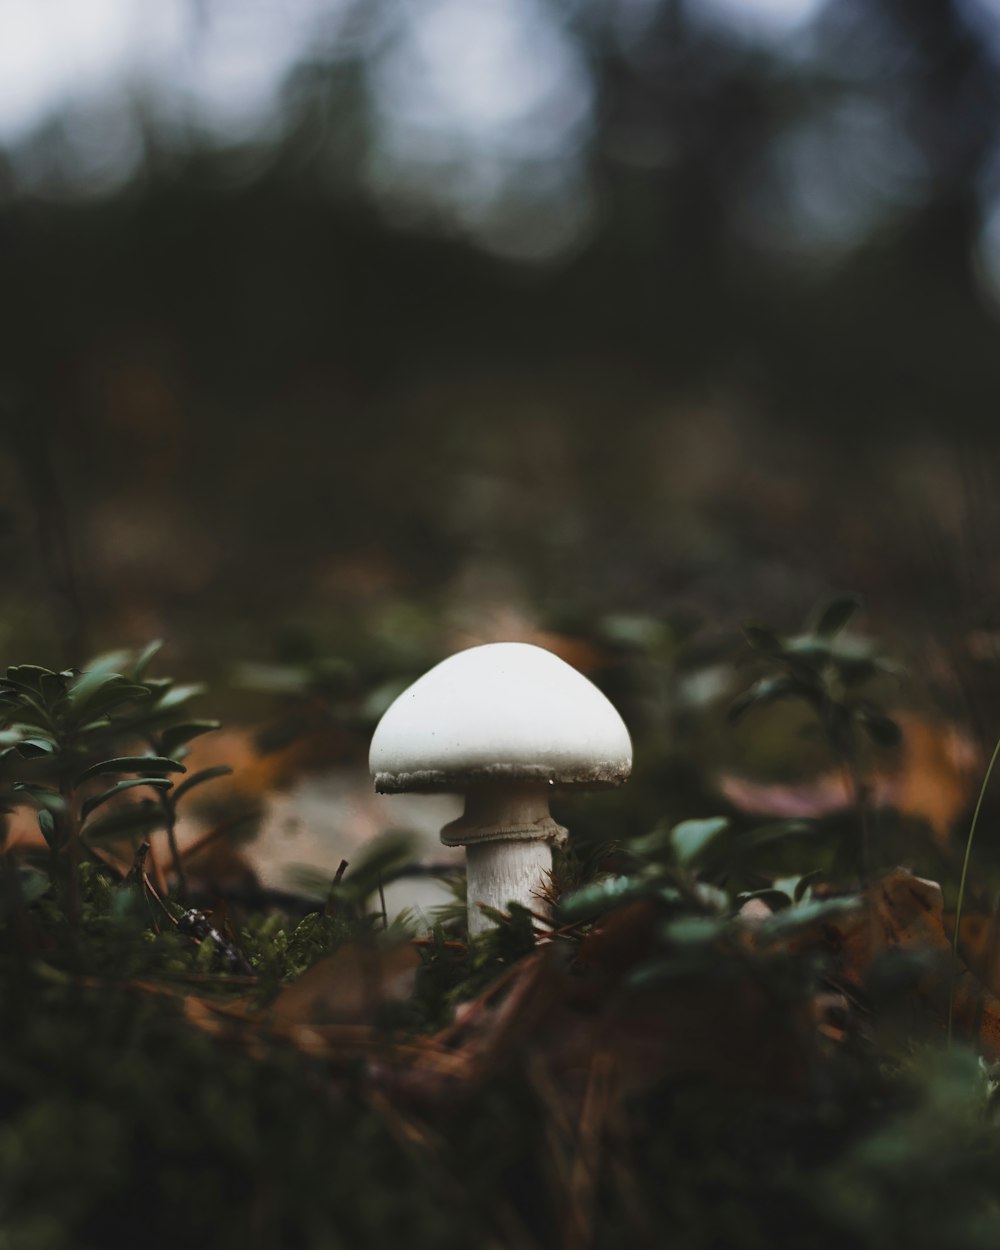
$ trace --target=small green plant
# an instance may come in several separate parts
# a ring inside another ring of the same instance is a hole
[[[97,659],[84,669],[55,671],[29,664],[10,667],[0,679],[0,795],[6,810],[29,803],[36,808],[38,827],[49,849],[49,874],[63,897],[70,923],[77,924],[80,914],[79,865],[87,848],[146,835],[156,829],[167,829],[177,882],[184,893],[184,874],[174,834],[178,802],[194,788],[231,770],[223,766],[200,770],[175,785],[174,778],[187,772],[183,762],[192,739],[219,726],[218,721],[193,718],[189,705],[205,688],[147,676],[147,667],[161,645],[155,642],[138,653],[117,653]],[[109,802],[136,788],[147,793],[141,801],[107,810]]]
[[[819,606],[799,634],[785,637],[762,625],[747,624],[743,632],[764,672],[749,689],[731,703],[728,718],[735,723],[755,709],[778,700],[795,699],[805,702],[814,712],[835,760],[843,771],[845,786],[859,813],[860,838],[854,852],[860,875],[864,878],[871,867],[867,812],[869,796],[863,761],[866,743],[878,749],[894,748],[902,741],[899,726],[878,704],[870,689],[879,677],[899,677],[900,666],[880,655],[870,641],[844,632],[863,602],[857,595],[845,595]]]
[[[815,825],[804,821],[780,821],[747,831],[735,830],[728,818],[720,816],[660,825],[649,834],[623,844],[628,870],[580,888],[561,902],[558,917],[559,926],[588,925],[612,910],[639,903],[658,919],[646,958],[631,971],[629,981],[634,988],[643,988],[683,974],[712,978],[740,967],[739,953],[746,928],[739,911],[751,898],[763,901],[771,915],[755,923],[754,930],[759,948],[784,941],[799,928],[837,917],[858,906],[855,896],[814,899],[811,873],[781,878],[765,872],[766,886],[750,889],[742,887],[761,878],[759,863],[787,843],[807,843],[817,832]]]

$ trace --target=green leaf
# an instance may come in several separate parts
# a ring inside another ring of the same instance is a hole
[[[162,639],[156,639],[147,644],[140,653],[132,669],[132,676],[135,681],[142,682],[149,665],[162,648],[164,644]]]
[[[661,859],[668,855],[672,856],[671,826],[665,821],[659,824],[649,833],[628,841],[627,848],[629,853],[639,859]]]
[[[18,868],[18,881],[22,899],[25,903],[29,905],[47,892],[51,885],[50,879],[46,873],[34,867],[23,865]]]
[[[205,692],[206,686],[200,683],[192,683],[192,684],[176,686],[166,692],[156,703],[154,708],[150,709],[152,713],[157,714],[174,709]]]
[[[142,772],[146,774],[152,773],[187,772],[184,765],[170,758],[155,756],[126,756],[112,759],[91,765],[78,775],[74,783],[76,787],[84,782],[99,775],[110,773]]]
[[[650,897],[656,892],[656,882],[646,878],[631,876],[616,876],[588,885],[564,897],[559,904],[559,916],[565,923],[574,923],[595,917],[611,909],[639,899]]]
[[[742,626],[744,636],[749,644],[754,650],[770,656],[779,656],[785,648],[781,638],[769,628],[756,624],[748,623]]]
[[[817,825],[800,819],[784,819],[769,823],[740,834],[732,839],[727,847],[733,862],[745,859],[761,849],[773,846],[790,838],[817,835],[819,830]]]
[[[98,821],[89,824],[83,835],[88,843],[99,843],[103,841],[112,841],[126,837],[141,834],[146,835],[164,827],[167,822],[167,815],[159,804],[150,799],[146,798],[139,802],[126,805],[111,812]]]
[[[21,905],[29,905],[47,892],[52,884],[46,873],[32,866],[21,865],[16,869],[14,889],[15,893],[13,898],[5,897],[4,893],[0,893],[0,917],[4,916],[12,907],[18,905],[18,895]]]
[[[856,897],[837,897],[830,899],[805,901],[788,908],[761,922],[757,930],[760,935],[784,938],[791,932],[814,925],[822,921],[833,920],[858,909],[862,902]]]
[[[165,753],[169,755],[199,735],[216,730],[221,727],[221,722],[214,720],[203,719],[189,721],[163,730],[160,736],[160,744]]]
[[[40,831],[48,846],[54,849],[56,845],[57,830],[54,818],[52,814],[49,810],[42,808],[37,813],[37,820]]]
[[[48,707],[54,707],[57,702],[64,697],[69,683],[76,674],[56,673],[46,673],[40,680],[40,693],[43,703]]]
[[[145,686],[129,683],[122,675],[98,672],[85,672],[67,692],[68,705],[77,720],[97,718],[126,703],[149,698],[149,693]]]
[[[23,738],[14,748],[21,757],[26,760],[54,754],[56,748],[55,744],[50,738],[34,737]]]
[[[644,962],[624,976],[624,984],[627,989],[639,991],[650,989],[665,983],[693,980],[703,982],[708,978],[727,978],[733,974],[734,960],[719,957],[718,952],[709,941],[702,940],[676,944],[674,952],[667,957]]]
[[[728,927],[727,922],[715,917],[693,916],[684,916],[669,922],[663,926],[663,936],[673,945],[696,945],[717,939]]]
[[[811,896],[812,883],[822,877],[822,870],[817,868],[804,873],[796,879],[791,877],[785,881],[777,880],[773,883],[775,888],[784,889],[788,883],[794,883],[792,897],[796,903],[808,900]]]
[[[48,676],[54,676],[51,670],[35,665],[21,665],[8,668],[4,679],[12,684],[35,694],[42,694],[42,678]]]
[[[0,690],[0,704],[12,713],[16,710],[18,720],[43,729],[51,727],[51,718],[42,698],[36,693],[25,688],[13,688]]]
[[[725,816],[705,819],[683,821],[671,829],[670,838],[677,861],[682,866],[686,867],[695,862],[718,835],[728,828],[729,820]]]
[[[845,687],[854,687],[866,684],[879,675],[880,669],[879,663],[873,657],[845,657],[838,653],[836,657],[837,671],[839,678]]]
[[[842,631],[863,605],[863,600],[858,594],[848,594],[834,598],[821,607],[816,616],[812,631],[818,636],[830,640]]]
[[[148,786],[161,790],[171,789],[173,783],[165,778],[153,777],[146,777],[121,781],[100,794],[85,801],[81,807],[81,822],[86,820],[89,815],[100,806],[116,795],[130,789],[140,786]]]
[[[731,899],[725,890],[706,881],[697,881],[694,886],[692,893],[702,907],[706,909],[710,909],[720,914],[727,912],[731,905]]]
[[[782,658],[795,672],[810,679],[832,660],[831,646],[828,641],[809,635],[802,635],[789,640]]]
[[[121,684],[126,680],[121,674],[104,672],[99,668],[81,673],[67,692],[70,703],[74,708],[84,704],[100,691],[106,687],[116,683]]]
[[[795,676],[781,675],[781,676],[761,678],[747,691],[732,702],[727,713],[728,720],[732,723],[738,722],[750,709],[786,698],[797,697],[814,704],[818,696],[815,689]]]
[[[134,729],[145,729],[151,732],[161,725],[173,722],[181,708],[192,699],[197,697],[205,692],[206,687],[201,684],[191,684],[180,686],[171,685],[160,693],[155,693],[156,682],[150,682],[146,684],[153,689],[152,697],[138,713],[130,719],[130,727]]]
[[[870,739],[877,746],[888,748],[897,747],[902,741],[902,732],[897,722],[876,708],[870,705],[862,705],[855,710],[857,718]]]
[[[218,765],[203,769],[187,778],[174,790],[172,797],[175,803],[184,795],[196,787],[213,779],[228,775],[233,772],[233,767],[226,765]]]
[[[105,714],[120,707],[124,704],[148,700],[150,692],[145,685],[125,682],[112,686],[102,693],[99,698],[89,701],[85,712],[88,717]]]
[[[66,805],[62,796],[56,792],[39,784],[18,782],[13,785],[12,789],[20,795],[24,795],[43,808],[57,815],[65,812]]]

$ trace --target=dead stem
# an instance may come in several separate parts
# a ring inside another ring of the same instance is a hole
[[[259,813],[256,809],[227,819],[223,821],[187,847],[182,851],[182,859],[188,860],[204,850],[218,839],[231,831],[247,820],[258,817]]]
[[[577,1149],[571,1172],[566,1225],[565,1250],[586,1250],[593,1242],[593,1211],[597,1196],[598,1178],[603,1135],[613,1097],[615,1060],[608,1050],[597,1050],[592,1059],[577,1132]]]

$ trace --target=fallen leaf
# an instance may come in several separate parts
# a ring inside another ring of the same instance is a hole
[[[872,798],[876,806],[894,808],[905,815],[925,821],[939,841],[946,841],[953,832],[958,818],[966,811],[980,768],[979,752],[970,738],[955,725],[926,719],[909,712],[893,710],[892,716],[902,732],[902,749],[883,757],[873,779]],[[794,818],[819,818],[849,809],[854,799],[842,774],[835,770],[791,785],[766,781],[731,773],[720,774],[715,781],[721,794],[738,810],[754,815]]]
[[[341,1022],[373,1022],[382,1007],[389,1003],[405,1001],[412,993],[416,973],[421,964],[420,955],[410,942],[385,947],[374,944],[358,943],[343,947],[335,953],[320,960],[282,991],[270,1006],[269,1012],[277,1021],[304,1024],[319,1024]]]

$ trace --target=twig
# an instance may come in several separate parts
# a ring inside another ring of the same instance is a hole
[[[522,961],[514,964],[488,986],[480,995],[464,1006],[461,1017],[432,1036],[432,1040],[440,1044],[451,1041],[454,1037],[466,1029],[469,1025],[483,1010],[493,998],[523,971]]]
[[[332,880],[331,885],[324,908],[324,916],[331,917],[335,914],[336,908],[336,890],[340,883],[349,865],[349,861],[342,859]]]
[[[205,849],[215,841],[245,821],[259,816],[259,811],[255,809],[227,819],[223,821],[184,849],[182,853],[182,859],[188,860]]]
[[[150,841],[146,838],[136,849],[132,865],[123,882],[123,886],[140,885],[145,874],[145,862],[151,848]]]
[[[614,1067],[614,1059],[607,1050],[597,1050],[592,1060],[577,1132],[577,1149],[571,1172],[568,1198],[571,1206],[567,1216],[565,1244],[568,1250],[583,1250],[593,1242],[593,1210],[596,1194],[602,1137],[612,1099]]]
[[[177,816],[174,804],[166,793],[158,791],[158,797],[165,820],[165,826],[170,854],[177,883],[178,893],[181,900],[185,905],[189,905],[189,891],[182,858],[179,849],[176,836],[176,822]],[[158,744],[152,743],[155,751]]]
[[[80,826],[73,805],[73,787],[68,777],[64,777],[60,785],[60,792],[63,802],[63,812],[65,823],[65,851],[67,855],[69,871],[67,912],[71,928],[75,935],[79,927],[81,916],[81,907],[79,871],[81,843],[80,838]]]

